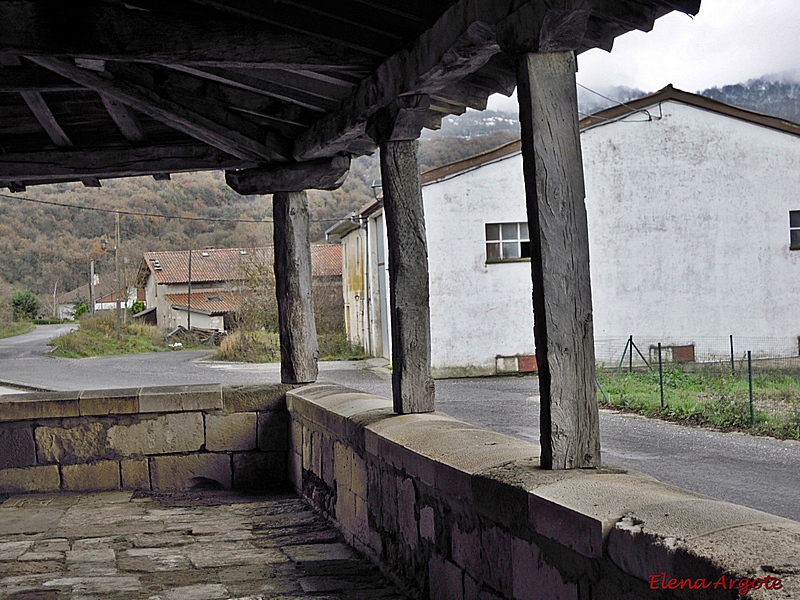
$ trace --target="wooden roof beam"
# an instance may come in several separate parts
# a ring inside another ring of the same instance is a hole
[[[25,185],[96,178],[100,179],[201,170],[213,170],[256,167],[257,163],[236,158],[203,144],[196,143],[170,146],[98,150],[44,151],[37,152],[0,154],[0,185],[8,186],[16,182]]]
[[[158,62],[180,62],[186,64],[221,66],[271,65],[292,68],[371,68],[375,62],[375,57],[361,55],[338,43],[319,41],[308,45],[294,33],[263,23],[226,17],[199,9],[191,13],[164,12],[126,8],[123,4],[76,2],[56,2],[43,4],[35,0],[15,0],[11,2],[0,2],[0,22],[14,24],[3,33],[3,50],[21,55],[68,56],[106,60]]]
[[[310,189],[333,190],[341,186],[349,172],[350,162],[350,156],[334,156],[336,157],[311,161],[304,163],[293,163],[276,167],[260,167],[252,169],[233,171],[225,171],[226,183],[236,192],[243,195],[266,194],[281,192],[298,192]]]
[[[58,123],[45,101],[41,93],[28,91],[20,93],[34,115],[48,135],[55,146],[59,148],[72,148],[73,144],[67,135]]]
[[[146,140],[146,135],[137,116],[130,108],[115,99],[101,93],[101,98],[104,106],[122,134],[131,144],[136,145],[143,144]]]
[[[260,136],[264,141],[243,134],[233,129],[234,116],[230,113],[208,116],[157,95],[151,90],[117,79],[110,79],[100,74],[82,69],[62,59],[46,57],[30,56],[28,59],[85,87],[115,100],[172,127],[177,130],[241,159],[261,162],[284,161],[287,157],[287,150],[282,139],[264,134]]]

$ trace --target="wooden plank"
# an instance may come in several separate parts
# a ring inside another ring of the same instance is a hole
[[[588,241],[575,81],[576,62],[573,52],[544,54],[527,54],[520,58],[518,73],[518,93],[522,134],[523,167],[531,244],[531,261],[533,286],[534,329],[541,401],[540,431],[542,467],[550,469],[600,467],[600,441],[596,388]]]
[[[58,123],[46,103],[40,92],[22,92],[21,94],[26,103],[55,145],[60,148],[70,148],[74,146],[67,135]]]
[[[113,61],[181,62],[186,64],[222,66],[274,65],[301,68],[372,67],[375,62],[374,57],[362,55],[339,43],[317,40],[312,44],[296,33],[255,21],[232,17],[198,7],[190,11],[129,10],[121,4],[86,2],[54,2],[43,4],[35,0],[0,1],[0,22],[14,24],[3,32],[3,49],[23,55],[71,56]]]
[[[138,118],[132,110],[117,100],[106,95],[101,95],[102,103],[124,137],[130,142],[135,145],[144,143],[146,139],[145,133]]]
[[[239,194],[247,195],[260,194],[270,194],[280,192],[298,192],[309,189],[332,190],[341,186],[349,172],[350,157],[338,156],[330,159],[321,159],[304,163],[293,163],[271,167],[265,167],[236,171],[226,171],[226,183]]]
[[[97,177],[101,179],[173,172],[186,172],[198,170],[212,170],[256,167],[257,162],[237,159],[202,143],[142,148],[123,148],[111,150],[91,150],[51,151],[24,153],[0,153],[0,181],[4,186],[15,181],[30,184],[64,181],[75,181],[90,177]]]
[[[107,96],[195,138],[241,159],[266,162],[286,160],[287,143],[265,136],[267,144],[233,130],[227,121],[220,123],[171,101],[158,96],[150,90],[116,79],[109,79],[99,74],[79,68],[66,61],[55,58],[32,56],[29,60],[101,94]]]
[[[311,383],[317,380],[319,354],[313,308],[308,202],[306,192],[281,193],[273,194],[274,244],[274,265],[279,321],[281,356],[281,382],[290,384]]]
[[[428,259],[419,168],[417,160],[417,140],[386,141],[380,145],[381,172],[389,256],[391,332],[392,338],[392,385],[394,410],[399,414],[434,411],[434,385],[431,375],[431,352]]]

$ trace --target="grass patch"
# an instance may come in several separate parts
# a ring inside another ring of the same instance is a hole
[[[55,347],[51,354],[62,357],[73,358],[79,358],[166,351],[171,350],[168,346],[161,331],[155,327],[143,325],[123,324],[121,328],[121,337],[117,341],[116,334],[116,320],[112,315],[81,319],[78,329],[54,339],[48,345]]]
[[[727,430],[737,430],[783,438],[800,439],[800,374],[778,372],[762,373],[753,378],[754,401],[752,425],[751,420],[748,383],[747,378],[717,370],[685,372],[680,369],[670,369],[664,372],[664,407],[661,406],[658,372],[640,372],[616,374],[598,369],[598,380],[608,399],[598,390],[598,399],[602,405],[668,420],[715,427]]]
[[[6,323],[0,324],[0,339],[16,336],[31,332],[35,329],[35,325],[28,321],[11,321]]]
[[[225,337],[216,353],[209,358],[214,360],[257,363],[280,362],[280,348],[279,337],[277,333],[263,331],[247,331],[239,329]]]

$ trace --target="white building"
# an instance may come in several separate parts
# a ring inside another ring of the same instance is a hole
[[[784,355],[798,354],[800,315],[800,125],[734,107],[668,87],[659,92],[581,120],[597,360],[618,361],[631,334],[645,357],[658,341],[665,345],[664,359],[683,360],[730,356],[730,334],[736,341],[736,355],[747,349]],[[422,178],[429,253],[431,301],[432,364],[435,375],[486,374],[530,366],[533,352],[530,266],[520,146],[516,143],[425,173]],[[374,203],[328,230],[342,238],[348,335],[373,355],[389,357],[386,300],[386,248],[381,203]]]

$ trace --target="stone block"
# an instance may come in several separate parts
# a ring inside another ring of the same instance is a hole
[[[207,451],[237,451],[252,450],[256,448],[256,412],[240,412],[223,415],[214,415],[210,414],[205,416],[205,443]]]
[[[89,421],[85,419],[72,419],[67,421],[60,427],[45,426],[36,428],[35,436],[39,459],[39,463],[50,463],[71,464],[82,463],[107,457],[106,441],[106,434],[109,424],[98,421]]]
[[[351,491],[345,489],[337,491],[335,510],[336,519],[341,527],[352,535],[357,528],[355,521],[356,517],[355,496]]]
[[[115,490],[120,488],[120,464],[115,461],[101,461],[93,463],[70,465],[65,465],[61,467],[64,491],[88,491]]]
[[[285,451],[289,445],[289,429],[290,425],[288,412],[278,411],[258,412],[258,449],[265,451]]]
[[[301,422],[297,419],[291,418],[289,433],[289,451],[300,454],[302,460],[303,442],[303,428]]]
[[[123,459],[120,461],[122,482],[122,488],[126,490],[149,490],[150,486],[149,463],[147,458],[142,458],[138,459]]]
[[[461,569],[456,565],[434,553],[433,553],[428,561],[429,581],[429,591],[431,600],[460,600],[464,597],[463,592],[463,574]]]
[[[80,392],[79,403],[79,412],[83,416],[126,414],[134,414],[139,412],[138,394],[139,388],[127,388],[123,389],[101,390],[88,390]]]
[[[366,461],[357,454],[358,453],[353,452],[351,462],[351,479],[350,488],[357,494],[365,498],[367,497],[368,485],[367,465]]]
[[[560,572],[553,566],[546,562],[535,545],[519,538],[513,538],[511,564],[513,596],[516,600],[539,600],[543,598],[551,598],[555,600],[578,600],[578,584],[569,582],[565,582]]]
[[[288,475],[289,481],[295,491],[299,492],[303,489],[302,472],[302,455],[296,452],[289,452],[288,459]]]
[[[302,424],[302,465],[304,470],[312,470],[311,454],[312,440],[312,435],[313,431],[307,423]]]
[[[202,414],[198,412],[185,413],[161,415],[153,418],[138,419],[130,423],[114,425],[109,428],[107,434],[107,445],[121,456],[130,457],[183,452],[198,451],[204,443],[204,431]]]
[[[273,488],[285,485],[286,481],[286,454],[281,452],[250,452],[246,453],[233,453],[233,488],[238,489],[264,489]]]
[[[149,387],[141,388],[139,392],[139,412],[145,413],[150,412],[179,412],[223,409],[222,387],[216,383],[210,385],[193,385]]]
[[[296,387],[289,384],[249,384],[245,385],[223,385],[222,390],[223,405],[226,412],[237,412],[286,411],[286,393]]]
[[[0,422],[39,419],[74,417],[79,416],[79,392],[40,392],[8,395],[0,397]]]
[[[158,456],[150,458],[150,469],[152,486],[152,490],[181,490],[212,487],[221,487],[230,490],[232,481],[231,459],[228,454],[220,454],[204,453],[187,455],[169,456]]]
[[[435,539],[435,512],[433,507],[425,506],[420,509],[419,531],[421,539],[433,542]]]
[[[37,462],[35,445],[32,425],[23,423],[0,423],[0,469],[31,466],[35,466]]]
[[[334,439],[329,435],[322,433],[320,440],[320,463],[322,473],[321,478],[329,487],[333,488],[335,482],[334,463]]]
[[[413,478],[406,478],[401,481],[397,480],[399,483],[397,493],[398,524],[401,535],[406,544],[413,548],[417,547],[419,538],[416,514],[416,493]]]
[[[310,470],[318,477],[322,478],[322,432],[311,430],[310,442],[311,462]]]
[[[493,525],[489,526],[483,525],[480,534],[480,545],[483,570],[480,574],[483,581],[506,597],[510,597],[512,593],[512,564],[508,559],[512,552],[512,536],[505,531]]]
[[[351,481],[352,477],[352,450],[347,446],[337,441],[334,441],[334,478],[338,489],[347,489],[354,492]],[[361,494],[365,496],[365,491],[362,491]]]
[[[451,530],[451,556],[453,561],[466,572],[476,579],[480,578],[485,570],[482,565],[481,550],[481,535],[476,522],[470,526],[466,524],[453,523]]]

